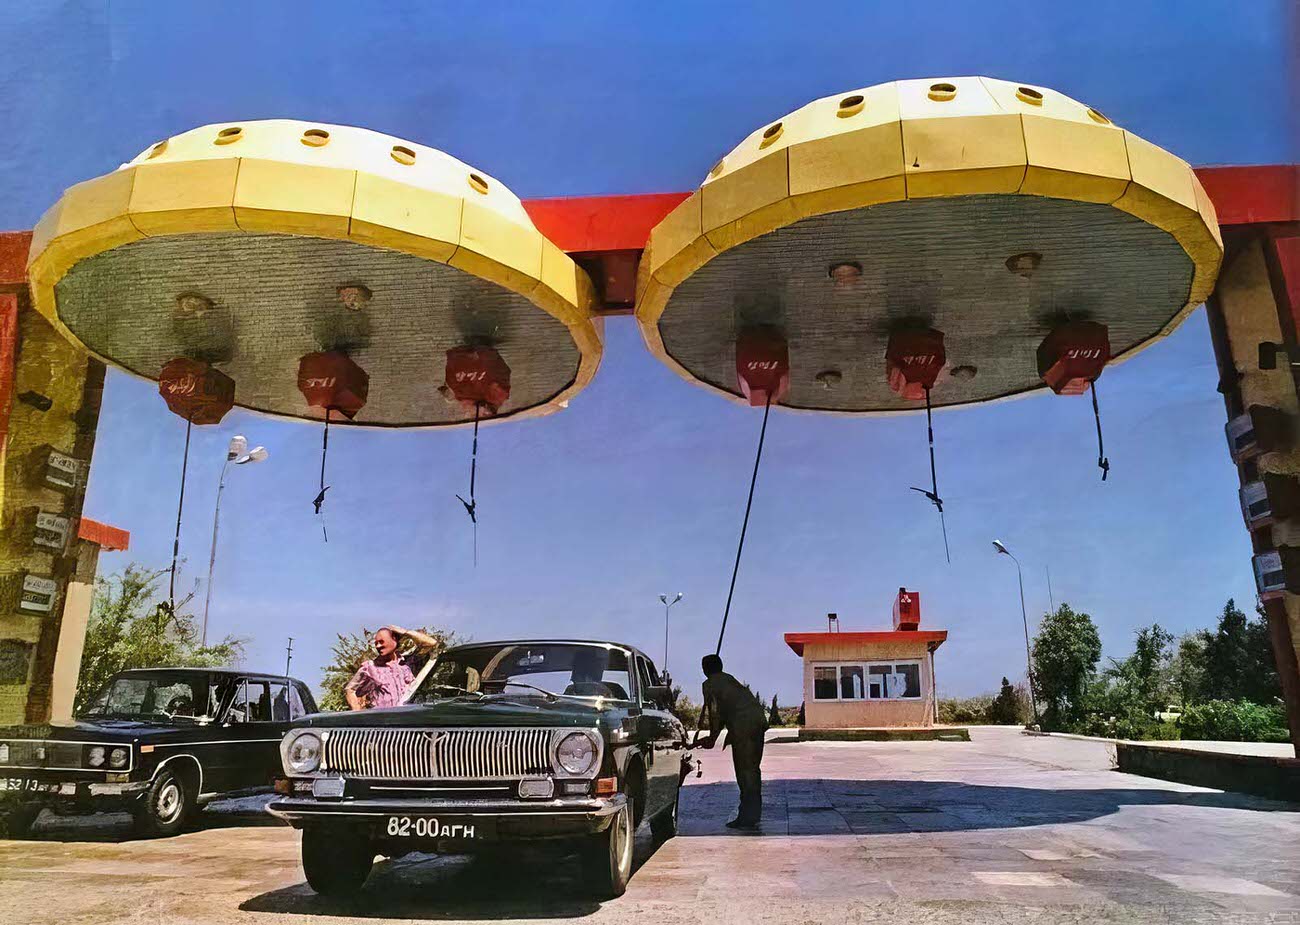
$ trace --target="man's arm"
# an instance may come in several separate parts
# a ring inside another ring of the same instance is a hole
[[[440,646],[442,642],[434,637],[417,630],[410,630],[397,626],[391,626],[392,631],[398,634],[403,640],[410,639],[416,651],[422,654]]]
[[[352,711],[359,711],[365,709],[365,704],[358,693],[358,689],[367,681],[362,667],[354,675],[344,688],[344,695],[349,707]]]

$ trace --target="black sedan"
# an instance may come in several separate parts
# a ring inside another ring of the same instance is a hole
[[[668,710],[669,693],[648,657],[634,648],[613,643],[559,640],[480,643],[448,649],[422,671],[406,705],[354,713],[313,715],[295,723],[281,746],[286,779],[277,786],[285,796],[271,803],[268,811],[303,830],[302,861],[309,885],[320,893],[356,891],[368,877],[376,854],[395,856],[412,851],[472,852],[530,841],[578,849],[591,890],[604,898],[622,894],[631,875],[633,830],[645,818],[659,840],[676,833],[679,789],[689,768],[684,727]]]
[[[201,803],[229,792],[270,786],[280,767],[279,743],[293,719],[317,711],[314,699],[303,682],[287,677],[213,669],[142,669],[119,673],[71,724],[0,729],[0,790],[4,790],[9,835],[24,836],[45,806],[64,814],[125,810],[133,814],[140,835],[175,835]]]

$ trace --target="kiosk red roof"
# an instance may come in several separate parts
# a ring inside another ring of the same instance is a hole
[[[921,630],[903,631],[844,632],[801,632],[784,634],[784,639],[797,656],[802,657],[805,644],[831,643],[850,644],[878,644],[896,642],[925,642],[933,644],[932,648],[936,648],[946,640],[948,634],[946,630]]]

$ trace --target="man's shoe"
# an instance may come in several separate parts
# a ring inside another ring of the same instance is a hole
[[[737,818],[725,824],[727,828],[736,829],[745,829],[750,830],[758,828],[759,822],[756,820],[751,821]]]

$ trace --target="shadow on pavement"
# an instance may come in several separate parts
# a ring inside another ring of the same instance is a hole
[[[132,816],[125,812],[102,813],[61,816],[47,809],[39,818],[28,840],[60,842],[120,842],[142,840],[134,831]],[[261,798],[242,798],[237,805],[222,801],[197,812],[186,827],[185,832],[241,827],[284,826],[282,822],[265,812],[265,805],[272,797]]]
[[[1230,793],[1123,788],[1053,790],[926,780],[845,780],[819,779],[770,779],[763,784],[763,822],[758,832],[734,832],[725,828],[739,801],[735,783],[719,782],[689,786],[682,790],[680,832],[681,836],[880,834],[950,831],[1030,826],[1085,821],[1112,814],[1127,805],[1177,805],[1295,812],[1300,806]]]
[[[578,859],[565,849],[531,845],[487,854],[445,857],[417,854],[378,863],[361,891],[354,897],[326,897],[315,894],[305,882],[250,898],[239,905],[240,911],[357,918],[445,920],[542,919],[581,917],[597,912],[601,904],[589,896],[581,880]],[[657,848],[644,825],[634,843],[633,877]]]

